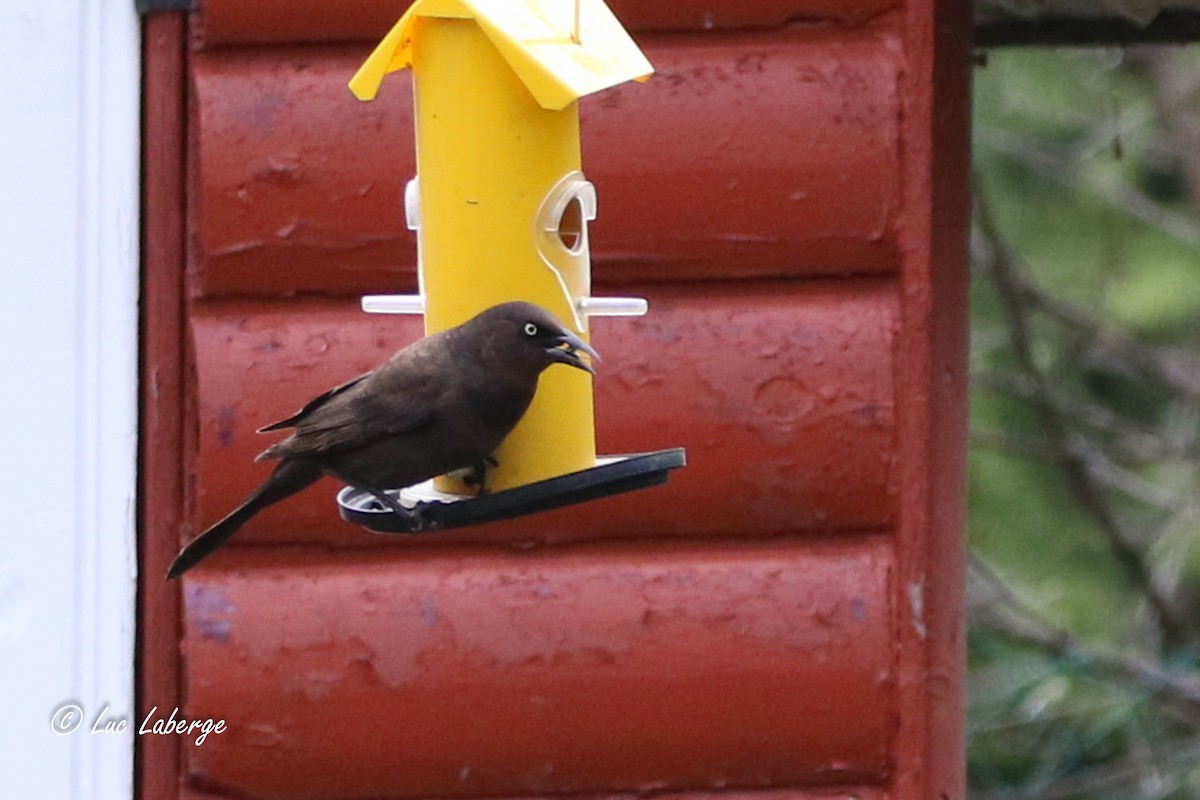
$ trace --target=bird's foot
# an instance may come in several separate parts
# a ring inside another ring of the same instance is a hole
[[[409,513],[409,517],[413,524],[412,532],[419,533],[438,529],[440,526],[436,520],[430,516],[429,511],[431,504],[423,503],[419,503]]]
[[[387,509],[399,515],[407,516],[410,512],[397,502],[397,500],[387,493],[383,491],[369,487],[360,487],[365,491],[369,493],[380,505],[380,509]]]
[[[432,518],[429,513],[430,504],[419,502],[412,508],[406,508],[388,493],[380,490],[364,487],[365,491],[369,492],[380,506],[387,509],[403,518],[408,523],[408,532],[417,533],[435,530],[441,527],[436,519]]]
[[[486,483],[487,479],[487,471],[489,467],[494,469],[499,466],[498,460],[491,456],[487,456],[474,463],[471,468],[471,472],[463,478],[463,483],[470,487],[476,487],[476,497],[489,493]]]

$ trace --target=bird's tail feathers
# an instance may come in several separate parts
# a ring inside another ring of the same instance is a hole
[[[291,459],[280,461],[268,478],[240,505],[223,518],[187,544],[176,557],[167,574],[168,580],[177,578],[213,552],[232,536],[239,528],[261,510],[302,490],[320,478],[322,474],[316,466],[308,462]]]

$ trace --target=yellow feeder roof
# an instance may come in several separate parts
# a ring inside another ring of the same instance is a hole
[[[373,100],[386,74],[412,66],[412,25],[418,17],[474,19],[542,108],[558,111],[582,96],[631,80],[645,81],[654,69],[602,0],[575,0],[416,0],[349,81],[350,89],[359,100]],[[579,38],[575,41],[577,6]]]

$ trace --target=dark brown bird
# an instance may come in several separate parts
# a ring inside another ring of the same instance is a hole
[[[256,460],[280,458],[273,472],[242,504],[183,548],[171,566],[167,578],[175,579],[210,554],[261,509],[299,492],[326,474],[368,492],[395,511],[398,505],[382,490],[408,486],[451,471],[472,467],[482,482],[486,461],[524,414],[533,399],[541,371],[558,362],[593,373],[592,367],[577,354],[580,350],[598,359],[595,351],[543,309],[529,303],[511,302],[490,308],[460,326],[431,335],[404,348],[379,367],[319,395],[292,416],[261,428],[260,433],[294,427],[293,434],[267,448]]]

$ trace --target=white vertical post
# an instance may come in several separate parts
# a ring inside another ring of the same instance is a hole
[[[4,530],[0,537],[0,681],[4,698],[4,724],[0,726],[0,751],[8,754],[2,782],[4,796],[72,800],[133,796],[133,702],[138,301],[140,36],[133,0],[6,0],[0,7],[0,369],[5,386],[0,395],[4,450],[0,496]],[[52,731],[51,716],[69,703],[82,709],[82,727],[65,736]],[[122,733],[91,734],[92,722],[107,704],[110,720],[127,719]]]

